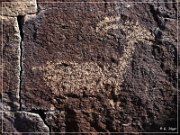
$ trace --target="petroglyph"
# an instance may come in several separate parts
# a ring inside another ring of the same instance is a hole
[[[131,19],[126,18],[126,20],[121,21],[121,17],[104,17],[106,18],[97,24],[96,32],[102,35],[107,34],[108,30],[112,29],[116,29],[121,30],[126,34],[126,39],[127,45],[124,49],[124,52],[122,57],[118,59],[118,64],[113,63],[109,64],[108,63],[100,67],[96,62],[86,62],[82,63],[72,62],[65,61],[47,62],[47,64],[42,67],[34,67],[33,70],[38,70],[43,71],[43,79],[46,83],[53,91],[56,95],[68,92],[72,92],[79,93],[85,90],[90,92],[90,94],[95,94],[98,92],[110,92],[108,89],[109,87],[114,90],[114,93],[117,94],[121,91],[121,86],[124,80],[123,77],[126,72],[128,65],[131,61],[135,48],[135,43],[140,42],[146,42],[146,44],[151,44],[151,40],[153,40],[153,37],[149,31],[145,27],[140,26],[138,22]]]
[[[126,38],[127,46],[125,47],[123,56],[119,59],[119,65],[115,68],[117,68],[119,72],[118,74],[122,77],[118,81],[120,87],[123,81],[123,75],[125,74],[127,66],[131,62],[133,54],[135,50],[135,43],[140,42],[146,42],[147,44],[151,44],[151,41],[155,39],[154,38],[148,30],[140,25],[139,26],[139,22],[131,19],[124,15],[121,22],[121,17],[105,17],[105,19],[100,22],[97,26],[96,31],[97,32],[101,34],[107,34],[108,30],[113,29],[115,30],[116,29],[122,30],[126,34]],[[119,89],[115,89],[115,93],[118,93]],[[114,22],[116,24],[111,24]]]

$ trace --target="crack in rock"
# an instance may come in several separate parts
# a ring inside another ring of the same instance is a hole
[[[19,103],[20,107],[19,110],[21,110],[22,106],[21,100],[21,96],[22,82],[22,75],[23,71],[22,64],[22,56],[23,50],[22,50],[23,36],[23,28],[24,20],[24,16],[18,16],[17,19],[19,28],[20,34],[21,39],[19,49],[19,65],[20,69],[19,74],[19,93],[18,91],[19,95],[18,98],[19,96]]]

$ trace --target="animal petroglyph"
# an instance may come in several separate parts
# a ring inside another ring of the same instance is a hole
[[[91,94],[95,94],[98,92],[110,92],[109,88],[113,89],[114,93],[117,94],[120,92],[122,83],[124,82],[123,76],[126,72],[127,66],[131,61],[135,48],[135,43],[140,42],[146,42],[146,44],[151,44],[151,40],[153,40],[153,37],[149,31],[145,27],[140,26],[138,22],[131,19],[126,18],[126,20],[122,22],[120,17],[105,17],[102,21],[97,24],[96,32],[102,35],[107,34],[108,30],[112,29],[116,30],[122,30],[126,35],[126,41],[127,45],[124,49],[123,55],[118,60],[118,64],[113,63],[109,64],[108,63],[100,67],[96,62],[88,62],[80,63],[69,61],[46,62],[48,63],[41,67],[35,67],[32,69],[43,71],[43,79],[46,83],[53,91],[56,95],[68,92],[72,92],[79,93],[85,90]]]

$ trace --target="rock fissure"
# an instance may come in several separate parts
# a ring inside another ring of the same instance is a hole
[[[24,20],[24,16],[17,16],[18,25],[21,39],[19,49],[19,64],[20,68],[19,75],[19,94],[18,92],[19,98],[19,110],[21,110],[22,106],[21,100],[21,96],[22,82],[22,75],[23,71],[22,64],[22,58],[23,48],[22,50],[23,38],[24,35],[23,30]]]

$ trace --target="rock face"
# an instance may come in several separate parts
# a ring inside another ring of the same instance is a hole
[[[88,0],[60,1],[20,1],[16,0],[3,3],[1,9],[1,37],[2,43],[1,52],[1,71],[2,75],[0,79],[2,83],[1,88],[2,106],[1,111],[2,134],[13,132],[21,135],[23,132],[45,134],[66,133],[86,134],[113,133],[132,133],[141,134],[145,132],[177,132],[178,93],[177,88],[179,74],[177,70],[179,64],[177,60],[179,56],[177,47],[178,41],[177,21],[179,17],[177,13],[178,5],[176,1],[165,2],[151,1],[146,2],[136,1],[92,1]]]
[[[20,80],[19,82],[20,70],[20,64],[19,66],[20,60],[20,45],[21,39],[18,24],[17,19],[13,17],[7,17],[1,16],[1,17],[3,24],[3,42],[2,40],[3,44],[3,68],[3,102],[4,108],[6,108],[8,110],[17,110],[19,107],[19,86]]]
[[[36,0],[27,0],[29,1],[25,0],[5,0],[7,1],[0,0],[2,2],[2,6],[0,8],[1,13],[3,13],[0,15],[8,16],[17,17],[15,16],[30,14],[36,13],[37,9],[37,7]]]

